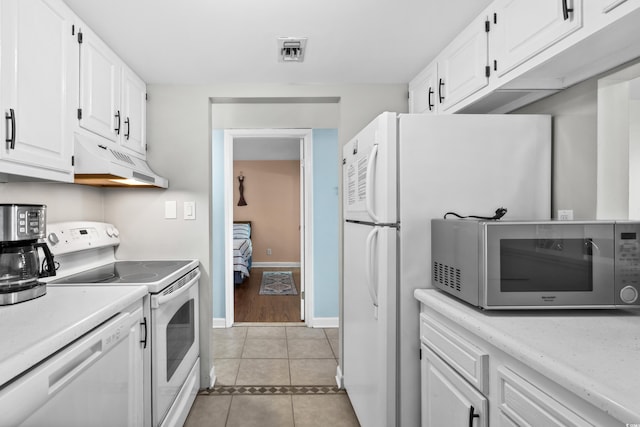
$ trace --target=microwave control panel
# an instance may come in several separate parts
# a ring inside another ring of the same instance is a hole
[[[623,305],[640,305],[640,224],[631,222],[627,223],[623,222],[619,222],[615,224],[615,278],[616,304]]]

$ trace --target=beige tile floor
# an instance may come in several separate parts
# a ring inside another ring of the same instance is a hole
[[[215,388],[240,389],[244,386],[331,386],[335,386],[338,349],[338,329],[318,329],[282,324],[277,326],[236,326],[226,329],[213,329],[211,333],[211,348],[214,359],[216,379]],[[202,393],[198,395],[186,421],[185,427],[250,427],[254,426],[267,427],[355,427],[359,426],[347,394],[342,392],[301,394],[291,393],[266,393],[249,394],[235,393],[228,395]]]

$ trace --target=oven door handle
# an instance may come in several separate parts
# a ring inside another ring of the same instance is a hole
[[[197,283],[201,275],[200,270],[198,270],[197,274],[187,283],[176,291],[165,295],[164,294],[160,294],[152,298],[152,308],[157,308],[162,305],[165,304],[178,297],[189,290],[195,283]]]

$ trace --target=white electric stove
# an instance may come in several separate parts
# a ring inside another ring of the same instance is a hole
[[[53,254],[57,269],[56,276],[46,281],[48,287],[95,286],[147,286],[148,294],[144,303],[147,322],[147,333],[145,337],[145,425],[154,427],[180,425],[184,423],[200,385],[199,378],[198,283],[200,276],[198,260],[118,260],[115,255],[120,238],[118,229],[111,224],[98,222],[64,222],[47,224],[47,240]]]

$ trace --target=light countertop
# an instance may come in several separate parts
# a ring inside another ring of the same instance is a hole
[[[577,310],[482,311],[435,289],[415,290],[415,296],[421,303],[547,377],[617,419],[627,422],[638,422],[640,418],[640,311],[626,310]]]
[[[0,387],[13,378],[107,320],[131,304],[140,299],[148,292],[146,286],[92,286],[59,287],[47,286],[47,293],[41,297],[14,305],[0,306]]]

